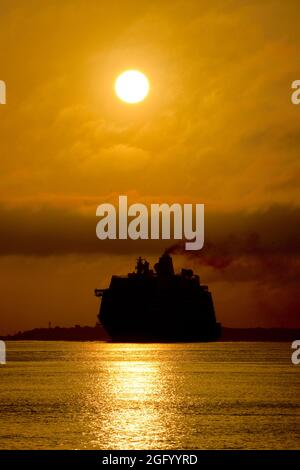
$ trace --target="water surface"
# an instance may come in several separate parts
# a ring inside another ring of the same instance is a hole
[[[8,342],[8,363],[0,368],[0,408],[1,412],[0,449],[300,449],[300,366],[292,366],[290,343],[220,343],[198,344],[134,344],[47,342]]]

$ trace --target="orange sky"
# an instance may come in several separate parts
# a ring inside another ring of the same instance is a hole
[[[118,194],[127,194],[131,202],[196,202],[205,204],[206,228],[205,248],[199,255],[186,259],[176,255],[176,266],[192,264],[212,290],[219,320],[227,326],[300,326],[298,285],[300,275],[298,229],[300,222],[299,174],[300,126],[300,106],[291,105],[291,82],[300,78],[299,59],[300,50],[299,1],[177,1],[62,1],[55,0],[33,1],[1,0],[0,59],[0,77],[7,85],[7,105],[0,105],[0,218],[1,222],[0,245],[0,334],[49,324],[95,324],[98,306],[92,289],[106,286],[112,273],[131,271],[137,254],[148,255],[153,262],[162,245],[104,245],[95,237],[96,207],[103,202],[116,202]],[[129,67],[144,70],[151,83],[151,93],[145,102],[132,106],[121,103],[114,94],[113,83],[118,74]]]

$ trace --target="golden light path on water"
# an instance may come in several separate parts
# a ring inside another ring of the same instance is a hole
[[[169,376],[166,372],[164,364],[158,360],[145,361],[135,360],[138,354],[139,346],[135,344],[122,345],[125,357],[132,357],[131,360],[114,361],[108,365],[104,380],[102,375],[98,378],[94,391],[96,396],[91,398],[91,405],[98,408],[103,400],[103,391],[109,394],[113,406],[109,407],[108,415],[105,420],[104,427],[102,422],[100,434],[92,443],[96,446],[101,445],[103,438],[103,433],[108,437],[108,448],[137,448],[141,449],[149,447],[149,442],[153,446],[161,444],[164,435],[167,436],[171,422],[164,415],[164,408],[163,404],[166,399],[171,400],[176,391],[176,383],[168,380]],[[148,353],[153,354],[153,347],[149,345],[142,345],[143,356]],[[97,420],[91,422],[91,431],[97,429]],[[173,426],[177,427],[179,423],[173,422]],[[173,366],[169,364],[168,370]],[[110,346],[114,348],[115,344]]]

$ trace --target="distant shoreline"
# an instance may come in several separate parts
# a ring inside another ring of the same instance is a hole
[[[23,341],[27,340],[32,341],[110,341],[109,337],[100,325],[93,327],[76,325],[75,327],[67,328],[63,327],[45,328],[38,328],[22,332],[12,335],[0,336],[0,340],[9,341]],[[291,342],[296,339],[300,339],[300,328],[227,328],[225,326],[222,330],[222,335],[219,341],[223,342],[236,341],[245,341],[249,342],[253,341],[274,342]]]

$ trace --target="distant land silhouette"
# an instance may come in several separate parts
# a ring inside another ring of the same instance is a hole
[[[74,327],[66,328],[67,327],[38,328],[27,331],[17,333],[13,335],[1,336],[0,339],[6,341],[22,341],[26,340],[47,341],[110,341],[110,339],[101,325],[96,325],[95,327],[74,325]],[[291,329],[283,328],[229,328],[223,327],[221,337],[218,341],[258,341],[291,342],[300,337],[300,328]]]

